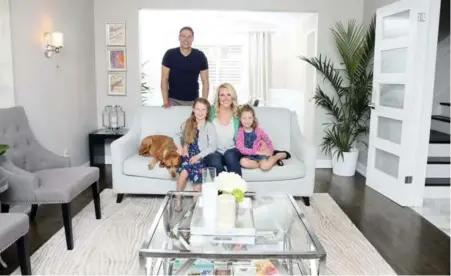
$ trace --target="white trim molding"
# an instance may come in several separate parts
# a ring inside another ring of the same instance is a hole
[[[329,159],[317,159],[316,162],[316,168],[332,168],[332,161]]]
[[[357,164],[356,171],[360,173],[362,176],[366,177],[366,173],[367,169],[366,165],[365,165],[362,163],[358,162]]]

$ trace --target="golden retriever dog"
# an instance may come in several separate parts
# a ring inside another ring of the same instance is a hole
[[[164,135],[152,135],[144,138],[141,143],[139,153],[142,156],[152,156],[153,158],[151,162],[149,163],[148,168],[153,169],[156,164],[160,161],[160,167],[164,167],[168,169],[172,177],[175,178],[177,169],[181,164],[182,158],[177,152],[177,148],[172,138]]]

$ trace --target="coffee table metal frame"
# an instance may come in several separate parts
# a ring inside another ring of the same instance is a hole
[[[241,251],[223,253],[213,252],[199,252],[187,250],[175,250],[155,249],[149,248],[166,207],[169,203],[172,196],[177,194],[194,196],[201,193],[191,192],[183,192],[169,191],[165,197],[155,217],[148,233],[139,251],[140,269],[147,275],[154,275],[155,271],[159,271],[161,266],[163,266],[164,274],[162,275],[184,275],[195,261],[199,258],[204,259],[220,260],[226,263],[236,263],[240,260],[265,259],[270,259],[283,275],[293,275],[293,261],[300,260],[308,260],[310,264],[309,269],[299,267],[301,274],[315,275],[324,274],[326,265],[326,252],[293,197],[289,194],[285,194],[289,199],[291,204],[303,225],[312,242],[311,251],[302,251],[282,252],[276,251],[272,252],[266,251],[262,253]],[[169,264],[168,259],[186,259],[181,268],[174,274],[172,272],[172,265]],[[264,194],[258,193],[246,193],[246,196],[264,196]],[[285,243],[290,244],[290,238],[286,238]],[[187,241],[181,241],[188,246]],[[279,260],[285,260],[283,263]]]

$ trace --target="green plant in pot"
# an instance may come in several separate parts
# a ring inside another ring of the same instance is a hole
[[[313,98],[316,105],[325,109],[330,117],[330,121],[326,123],[325,132],[321,146],[322,150],[327,154],[331,154],[334,175],[351,176],[355,174],[359,150],[357,145],[361,137],[369,133],[370,106],[373,77],[373,58],[375,39],[375,17],[366,29],[363,24],[356,24],[355,20],[348,21],[347,27],[340,22],[336,23],[335,27],[331,30],[335,41],[335,46],[338,51],[340,59],[340,68],[328,57],[321,55],[317,57],[309,57],[301,56],[300,59],[313,66],[324,78],[323,86],[318,85]],[[325,86],[331,87],[331,93],[325,93]]]

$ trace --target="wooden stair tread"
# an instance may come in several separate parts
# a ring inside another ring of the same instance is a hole
[[[449,157],[428,157],[427,164],[451,164],[451,158]]]
[[[426,178],[425,186],[450,186],[450,178]]]
[[[432,115],[432,119],[435,120],[441,121],[444,122],[448,122],[449,124],[450,120],[450,117],[445,116],[441,115]]]
[[[450,135],[448,134],[433,130],[430,130],[430,136],[429,143],[438,144],[450,144]]]

